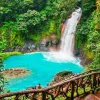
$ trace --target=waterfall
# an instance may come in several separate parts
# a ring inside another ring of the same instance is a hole
[[[74,40],[73,42],[74,38],[74,34],[76,30],[76,27],[81,17],[82,13],[81,8],[80,8],[78,9],[77,9],[72,13],[70,18],[66,21],[65,25],[66,25],[63,35],[61,39],[61,46],[60,51],[67,54],[71,56],[73,55],[73,50],[72,50],[74,47],[73,48],[74,44],[73,46],[74,42],[73,44]]]
[[[65,28],[63,33],[62,34],[61,41],[60,50],[56,52],[50,52],[47,54],[43,54],[45,58],[46,58],[52,61],[60,61],[58,62],[65,61],[75,61],[75,59],[73,55],[74,44],[74,40],[75,36],[76,27],[81,17],[82,13],[82,12],[81,8],[76,9],[74,12],[73,11],[69,19],[66,20],[65,24]]]

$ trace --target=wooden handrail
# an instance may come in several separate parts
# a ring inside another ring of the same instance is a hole
[[[94,72],[100,71],[100,68],[95,68],[97,69],[92,69],[88,71],[86,71],[80,74],[84,74]]]
[[[7,97],[16,96],[16,95],[24,95],[24,94],[30,94],[30,93],[44,93],[47,92],[50,90],[57,88],[57,87],[60,87],[65,85],[69,83],[73,83],[72,85],[72,87],[75,87],[75,86],[73,86],[73,85],[76,85],[74,84],[76,80],[77,81],[77,80],[84,79],[84,78],[91,77],[92,80],[94,80],[93,78],[94,78],[94,77],[91,76],[96,76],[96,75],[99,75],[99,80],[98,82],[100,86],[100,83],[99,82],[100,82],[100,72],[93,72],[85,75],[83,74],[83,75],[80,74],[74,77],[74,76],[71,79],[65,80],[51,86],[48,86],[46,88],[42,88],[42,89],[36,89],[36,90],[25,90],[25,91],[20,91],[20,92],[12,92],[12,93],[6,93],[6,94],[2,94],[0,95],[0,99]],[[97,85],[94,82],[93,85]],[[72,98],[74,97],[72,93]],[[91,85],[91,81],[89,85]],[[96,80],[96,77],[95,77],[95,80]],[[94,71],[94,70],[91,70]],[[83,84],[83,83],[80,83]],[[94,89],[94,86],[93,86]],[[83,82],[83,81],[82,81]],[[73,83],[74,82],[74,83]]]

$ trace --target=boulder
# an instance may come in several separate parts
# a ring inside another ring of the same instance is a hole
[[[62,76],[60,77],[66,76],[73,73],[71,72],[73,71],[68,71],[64,70],[66,71],[62,71],[56,74],[56,76]]]
[[[41,51],[48,51],[49,50],[48,47],[49,43],[48,39],[45,38],[41,39],[41,40],[38,46],[40,52]]]
[[[24,45],[21,49],[21,52],[25,53],[26,52],[31,52],[35,50],[36,48],[36,46],[32,40],[26,40],[25,44]]]
[[[64,70],[66,71],[62,71],[58,73],[57,73],[52,81],[52,83],[51,81],[49,85],[52,85],[62,81],[66,79],[73,74],[71,73],[73,72],[69,71]]]

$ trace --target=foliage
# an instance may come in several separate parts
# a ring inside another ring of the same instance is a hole
[[[29,9],[32,10],[39,10],[44,8],[47,0],[37,0],[39,1],[35,0],[1,0],[0,3],[0,18],[1,24],[2,26],[3,22],[12,21],[10,20],[15,21],[17,16],[20,14],[26,13],[28,9],[29,11]]]
[[[34,10],[29,10],[25,13],[20,15],[17,20],[17,29],[22,32],[24,33],[28,33],[31,32],[32,28],[34,28],[35,25],[36,27],[36,25],[41,23],[41,22],[45,20],[45,16],[43,16],[38,12]]]
[[[79,50],[81,46],[82,46],[84,50],[86,55],[87,55],[87,58],[92,59],[93,59],[93,61],[90,66],[93,68],[95,68],[100,67],[100,43],[99,38],[100,40],[100,33],[99,35],[100,31],[100,1],[98,0],[97,1],[96,5],[97,7],[96,9],[95,4],[95,0],[92,0],[91,4],[88,4],[88,3],[84,5],[85,7],[84,11],[83,9],[83,17],[81,22],[79,26],[78,27],[77,34],[78,32],[76,40],[77,47]],[[91,9],[92,10],[91,12],[93,13],[88,13]],[[89,7],[90,9],[88,12]],[[85,13],[86,16],[84,16]],[[89,6],[86,6],[87,5]],[[84,45],[81,45],[82,44]]]
[[[93,61],[91,65],[92,68],[94,68],[98,67],[99,69],[100,65],[100,40],[99,42],[100,36],[100,1],[98,0],[97,1],[97,8],[92,14],[92,18],[90,24],[90,30],[88,36],[87,46],[90,51],[94,53],[94,57]]]
[[[3,76],[1,72],[3,71],[3,67],[4,67],[0,58],[0,94],[4,92],[4,80]]]
[[[0,30],[0,52],[1,52],[6,48],[7,44],[6,33],[3,32],[5,31]]]
[[[0,29],[0,35],[1,33],[0,37],[0,41],[1,47],[0,48],[0,52],[4,51],[5,49],[11,47],[9,48],[14,48],[14,46],[19,45],[23,45],[23,39],[19,33],[18,33],[14,22],[10,21],[11,22],[5,22],[5,23]]]
[[[8,41],[4,40],[2,41],[0,41],[0,52],[2,52],[5,48],[6,50],[6,42]]]

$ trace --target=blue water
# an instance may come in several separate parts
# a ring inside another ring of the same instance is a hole
[[[5,87],[11,91],[17,91],[24,90],[29,87],[33,86],[37,86],[39,83],[44,87],[51,81],[52,81],[56,73],[57,73],[64,70],[70,70],[74,73],[80,73],[83,69],[83,67],[77,64],[75,64],[71,62],[55,62],[49,61],[45,58],[44,57],[42,53],[35,53],[31,54],[27,54],[23,55],[12,56],[8,58],[8,59],[4,61],[4,65],[5,65],[4,67],[5,69],[10,68],[25,68],[31,71],[30,75],[20,78],[14,79],[7,82],[9,83],[5,84]]]

